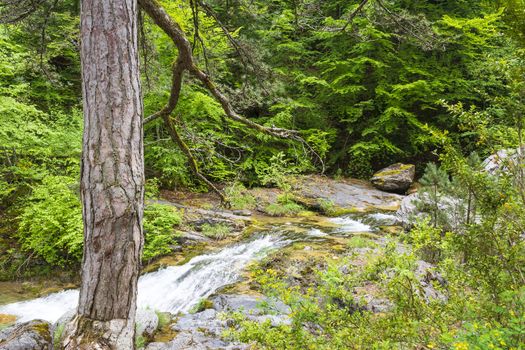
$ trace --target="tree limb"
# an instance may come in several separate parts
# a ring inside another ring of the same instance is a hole
[[[200,173],[198,165],[190,149],[182,139],[180,136],[169,115],[164,115],[163,118],[168,129],[171,139],[176,143],[186,156],[188,158],[190,166],[195,175],[202,181],[211,189],[218,194],[224,204],[228,204],[228,201],[222,191],[221,191],[203,175]]]
[[[370,0],[362,0],[362,1],[359,5],[354,12],[352,12],[347,20],[347,22],[343,27],[341,30],[341,31],[345,31],[348,26],[350,25],[353,20],[357,15],[357,14],[361,12],[363,8],[368,2]]]
[[[278,138],[294,140],[304,142],[299,135],[298,131],[274,127],[266,127],[250,120],[237,114],[228,99],[222,93],[212,81],[209,76],[198,67],[193,58],[191,45],[178,23],[174,21],[171,17],[156,0],[139,0],[139,3],[145,11],[152,19],[172,40],[176,46],[179,52],[179,59],[184,69],[186,69],[204,85],[222,106],[225,113],[229,118],[245,125],[250,128],[258,131]]]

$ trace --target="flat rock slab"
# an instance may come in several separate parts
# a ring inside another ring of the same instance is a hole
[[[398,209],[403,197],[402,195],[384,192],[373,187],[369,182],[355,179],[346,179],[336,180],[326,177],[317,175],[299,176],[294,185],[294,194],[304,200],[308,206],[318,204],[320,200],[328,201],[340,209],[348,211],[366,212],[373,211],[382,211],[387,210],[394,211]]]

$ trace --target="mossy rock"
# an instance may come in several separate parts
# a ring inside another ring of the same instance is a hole
[[[20,349],[37,350],[46,350],[51,348],[52,337],[50,331],[50,325],[48,322],[40,320],[35,320],[23,323],[12,326],[0,331],[0,349],[7,350],[16,350]]]
[[[415,173],[415,166],[412,164],[408,164],[396,163],[376,172],[370,180],[375,187],[383,191],[398,193],[405,193],[410,187],[414,181]]]

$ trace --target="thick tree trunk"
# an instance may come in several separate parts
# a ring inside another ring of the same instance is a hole
[[[84,234],[84,255],[82,267],[82,281],[77,317],[68,325],[63,343],[65,349],[134,349],[134,343],[137,284],[140,268],[140,257],[143,243],[142,230],[144,173],[143,168],[142,109],[139,68],[137,30],[137,0],[81,0],[81,53],[83,86],[84,132],[81,178],[81,192],[83,204]]]

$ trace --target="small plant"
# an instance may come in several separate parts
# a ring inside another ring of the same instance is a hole
[[[202,233],[207,237],[217,240],[221,240],[227,238],[231,233],[231,228],[229,225],[225,224],[205,224],[203,225],[202,226]]]
[[[194,314],[205,310],[213,307],[213,302],[206,298],[202,298],[204,299],[201,299],[191,308],[190,313]]]
[[[158,318],[158,323],[157,330],[159,330],[161,329],[170,323],[172,319],[171,315],[168,313],[167,312],[155,311],[156,314]]]
[[[62,338],[65,326],[65,324],[63,323],[59,323],[61,324],[58,324],[54,331],[53,338],[53,343],[55,348],[58,349],[60,349],[59,348]]]
[[[230,204],[232,209],[242,210],[243,209],[254,209],[256,205],[256,201],[253,195],[250,194],[242,183],[238,182],[233,182],[230,186],[226,187],[225,192],[227,198]]]
[[[278,202],[272,203],[265,207],[265,212],[272,216],[287,216],[294,215],[304,210],[302,206],[296,203],[287,196],[286,195],[282,195],[278,197]]]
[[[328,199],[321,198],[319,199],[318,200],[318,204],[320,209],[323,214],[330,216],[335,216],[337,215],[337,211],[334,202]]]
[[[372,240],[368,238],[361,236],[357,235],[359,236],[354,236],[348,240],[347,244],[348,248],[352,249],[359,248],[365,248],[374,247],[378,245]]]

